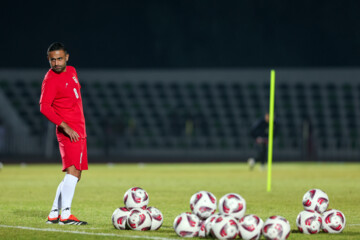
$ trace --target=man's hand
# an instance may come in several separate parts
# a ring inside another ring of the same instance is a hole
[[[79,140],[79,136],[77,132],[76,132],[71,128],[64,122],[63,122],[58,126],[61,127],[66,134],[70,137],[71,142],[77,142]]]

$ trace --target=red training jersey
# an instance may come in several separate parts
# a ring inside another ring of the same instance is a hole
[[[80,88],[81,88],[75,68],[71,66],[67,66],[65,72],[57,73],[50,69],[45,76],[42,85],[40,101],[40,112],[56,125],[56,132],[59,140],[60,138],[65,136],[63,132],[59,130],[58,125],[60,125],[63,121],[69,125],[72,129],[78,133],[81,138],[86,138],[85,120],[83,110],[82,100],[80,92]]]

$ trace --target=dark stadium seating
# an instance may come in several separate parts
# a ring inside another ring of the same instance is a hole
[[[82,81],[82,92],[89,144],[89,148],[97,149],[116,154],[140,150],[186,152],[186,153],[217,150],[221,152],[232,151],[238,154],[245,153],[249,154],[254,153],[255,143],[249,135],[249,130],[253,123],[268,110],[269,84],[265,81],[207,81],[203,78],[196,81],[184,79],[180,81],[148,80],[146,76],[142,79],[135,81],[112,78],[105,81],[98,79],[90,81]],[[281,81],[276,87],[276,118],[279,126],[276,132],[275,152],[282,152],[291,158],[314,158],[323,156],[336,150],[350,151],[359,148],[359,125],[356,120],[359,116],[360,86],[351,81],[346,82],[322,81]],[[39,112],[38,104],[41,85],[41,81],[36,79],[26,80],[18,79],[14,81],[4,78],[0,82],[1,89],[25,124],[27,124],[32,134],[43,136],[48,122]]]

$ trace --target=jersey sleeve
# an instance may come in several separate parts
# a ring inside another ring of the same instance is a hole
[[[42,84],[41,95],[39,105],[40,103],[40,112],[48,119],[52,122],[57,125],[61,124],[63,120],[61,119],[59,115],[56,114],[52,106],[52,104],[55,98],[56,94],[56,83],[49,78],[45,78]]]
[[[78,78],[79,87],[81,90],[81,85],[79,80],[77,72],[75,68],[73,68],[73,70],[75,73],[77,80]]]

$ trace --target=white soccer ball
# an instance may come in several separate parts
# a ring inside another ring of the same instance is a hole
[[[173,225],[173,227],[177,235],[181,237],[197,237],[200,227],[200,219],[194,214],[186,212],[179,215],[175,218]]]
[[[300,232],[307,234],[315,234],[319,232],[320,232],[321,228],[322,219],[320,214],[314,211],[310,210],[305,210],[301,212],[300,212],[296,219],[296,225],[298,228]]]
[[[119,230],[125,230],[126,228],[127,219],[129,215],[130,211],[126,208],[124,207],[120,207],[115,210],[112,215],[112,222],[114,227]]]
[[[321,214],[322,213],[328,208],[329,203],[329,199],[327,194],[321,190],[319,189],[311,189],[304,194],[302,202],[305,210],[312,210],[317,212]]]
[[[214,214],[209,217],[204,221],[205,233],[205,237],[209,236],[211,232],[211,229],[212,225],[216,219],[218,217],[222,215],[223,214],[216,213],[218,214]]]
[[[127,219],[127,227],[133,230],[137,230],[146,231],[151,229],[152,222],[152,218],[150,212],[147,210],[146,210],[139,208],[135,208],[131,210]]]
[[[324,212],[322,218],[322,228],[324,232],[331,233],[339,233],[343,231],[345,227],[346,223],[346,219],[344,214],[340,211],[335,209],[333,209]]]
[[[223,214],[228,214],[238,219],[242,218],[245,214],[246,208],[246,203],[245,199],[240,196],[239,194],[234,193],[230,193],[225,195],[219,200],[219,212]]]
[[[260,238],[262,229],[264,223],[262,219],[256,215],[252,214],[242,217],[239,221],[239,237],[245,240],[257,240]]]
[[[221,215],[216,218],[212,224],[211,229],[211,234],[214,238],[221,239],[232,239],[236,238],[239,233],[238,223],[237,219],[232,216],[228,215]]]
[[[193,214],[197,215],[200,219],[206,219],[216,211],[216,198],[211,192],[205,191],[200,191],[196,193],[191,196],[190,201],[190,208]]]
[[[301,212],[300,212],[297,217],[296,222],[298,228],[301,233],[310,234],[314,234],[318,233],[321,229],[322,221],[321,215],[318,213],[314,211],[310,210],[305,210]]]
[[[290,234],[290,225],[288,221],[283,217],[279,216],[271,216],[266,220],[262,229],[262,233],[266,239],[271,240],[284,240],[288,238]]]
[[[205,220],[202,220],[200,223],[199,237],[206,237],[210,235],[210,231],[212,224],[217,217],[221,215],[218,213],[212,215]]]
[[[146,191],[143,189],[139,187],[133,187],[126,191],[126,192],[124,195],[124,203],[126,207],[126,208],[130,209],[135,208],[139,208],[146,209],[147,206],[149,202],[149,197]]]
[[[206,231],[205,225],[205,221],[207,220],[200,220],[199,225],[199,230],[198,237],[206,237],[206,233],[205,229]]]
[[[147,210],[149,211],[152,218],[151,230],[157,230],[162,226],[163,222],[163,215],[160,210],[154,207],[148,207]]]

